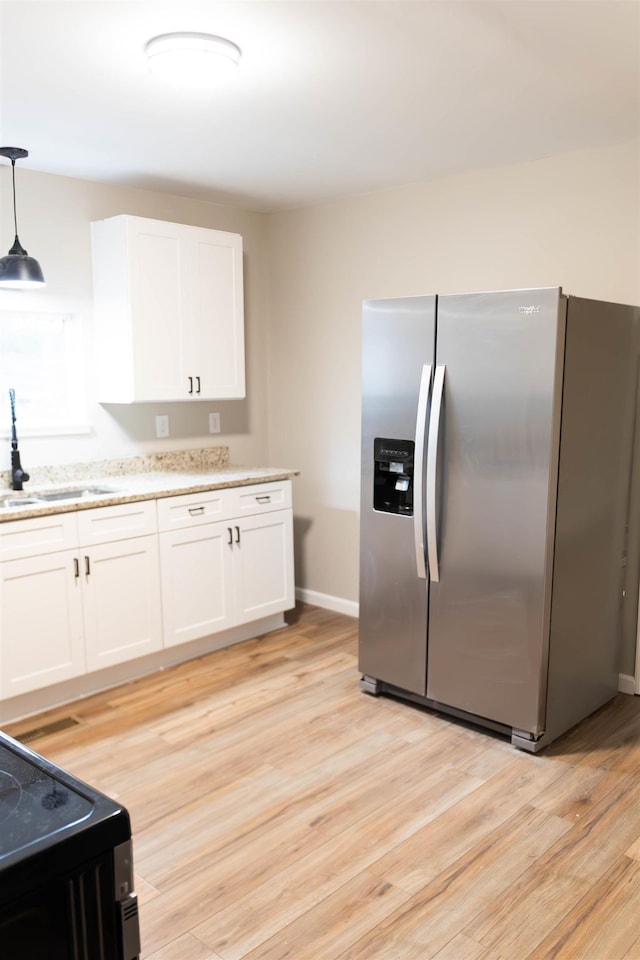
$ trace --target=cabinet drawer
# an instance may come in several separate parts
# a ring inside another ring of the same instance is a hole
[[[199,493],[179,495],[160,499],[157,503],[158,513],[158,526],[160,531],[168,531],[226,519],[233,516],[234,503],[233,490],[226,488],[217,490],[207,491]]]
[[[78,533],[80,546],[87,546],[157,533],[156,505],[154,499],[110,506],[94,508],[78,512]]]
[[[234,488],[235,497],[234,516],[252,515],[282,509],[291,508],[292,504],[291,489],[291,484],[290,480],[285,480]]]
[[[45,554],[68,549],[75,549],[78,545],[78,531],[75,513],[62,513],[17,520],[0,524],[0,559],[4,561]]]

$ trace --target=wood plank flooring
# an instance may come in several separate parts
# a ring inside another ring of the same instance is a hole
[[[149,960],[590,960],[640,960],[640,697],[621,696],[537,756],[523,754],[499,737],[386,698],[373,698],[358,691],[356,657],[357,620],[300,604],[287,628],[6,728],[12,735],[70,715],[79,725],[32,741],[31,747],[125,804],[131,813],[144,959]]]

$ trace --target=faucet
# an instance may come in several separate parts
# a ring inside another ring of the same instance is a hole
[[[11,485],[13,490],[20,491],[23,489],[23,483],[29,480],[30,476],[21,466],[16,429],[15,425],[16,421],[15,412],[15,391],[12,387],[9,391],[11,410],[12,423],[11,458],[11,473],[12,481]]]

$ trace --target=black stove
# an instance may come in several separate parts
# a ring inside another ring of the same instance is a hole
[[[55,776],[38,762],[20,755],[0,741],[0,858],[26,851],[30,847],[54,838],[60,831],[74,827],[91,816],[95,808],[92,801]]]
[[[2,960],[23,960],[27,957],[45,960],[135,960],[139,953],[137,900],[133,888],[131,833],[129,815],[125,808],[0,731],[0,937]]]

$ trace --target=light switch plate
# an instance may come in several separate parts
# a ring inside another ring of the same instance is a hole
[[[220,433],[221,429],[220,414],[219,412],[210,412],[209,415],[209,433],[212,434]]]

